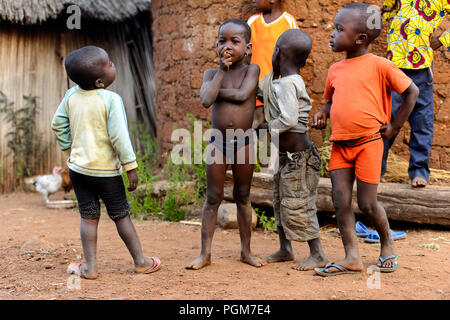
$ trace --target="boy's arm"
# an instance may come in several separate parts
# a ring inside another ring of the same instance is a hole
[[[334,92],[334,88],[332,84],[332,80],[334,72],[333,65],[328,71],[328,73],[325,85],[324,92],[323,96],[327,102],[324,107],[319,110],[313,117],[313,121],[311,125],[312,128],[321,129],[325,129],[327,124],[327,120],[330,116],[330,114],[332,103],[332,99]]]
[[[403,101],[401,106],[394,120],[390,123],[381,126],[380,130],[382,137],[386,139],[390,139],[394,137],[398,133],[400,129],[408,118],[416,102],[417,98],[419,94],[419,91],[416,85],[411,81],[411,85],[402,93]]]
[[[70,123],[66,108],[66,104],[68,99],[67,96],[62,100],[55,113],[51,123],[51,127],[52,129],[58,144],[61,150],[68,156],[70,153],[72,142],[72,138],[71,134]]]
[[[418,88],[408,76],[395,65],[392,61],[386,60],[383,65],[385,68],[386,84],[389,89],[403,95],[403,101],[398,113],[392,123],[388,123],[380,127],[380,131],[384,139],[389,139],[395,136],[406,121],[414,106],[418,96],[419,92]]]
[[[248,67],[247,73],[242,83],[240,88],[224,89],[220,89],[219,92],[218,97],[224,100],[236,103],[242,103],[248,100],[249,97],[254,93],[258,86],[258,82],[260,70],[259,65],[253,64]]]
[[[219,53],[220,58],[219,65],[219,69],[209,69],[205,71],[203,79],[203,83],[200,92],[200,97],[202,105],[206,108],[210,107],[216,100],[218,96],[224,77],[226,73],[229,69],[232,63],[231,56],[225,50]]]
[[[109,104],[107,128],[111,143],[125,171],[129,171],[137,168],[136,156],[135,156],[129,135],[128,130],[126,115],[122,100],[120,96],[117,95],[112,97]]]
[[[272,136],[278,135],[288,130],[293,127],[298,123],[299,111],[299,103],[297,95],[297,91],[295,86],[293,82],[286,83],[280,82],[280,91],[282,94],[277,97],[278,101],[278,106],[280,110],[280,113],[278,117],[273,119],[268,122],[268,127],[269,131]]]
[[[200,98],[202,105],[206,108],[210,107],[216,100],[219,93],[219,90],[222,84],[223,79],[225,75],[226,71],[219,69],[210,69],[205,71],[203,79],[203,83],[200,92]]]

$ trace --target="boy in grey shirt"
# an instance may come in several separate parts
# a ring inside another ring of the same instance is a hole
[[[316,205],[317,189],[320,176],[321,159],[314,143],[308,139],[306,133],[308,129],[308,116],[312,106],[302,78],[298,73],[300,68],[304,66],[311,50],[312,43],[310,38],[305,32],[293,29],[283,33],[278,40],[273,55],[272,62],[273,70],[259,82],[258,95],[264,102],[264,114],[266,122],[260,125],[257,129],[268,129],[271,136],[279,136],[279,169],[274,175],[274,190],[273,205],[280,243],[280,250],[267,257],[267,262],[278,262],[294,260],[291,241],[307,241],[310,248],[310,256],[305,260],[292,267],[297,270],[309,270],[326,265],[327,261],[321,245]]]

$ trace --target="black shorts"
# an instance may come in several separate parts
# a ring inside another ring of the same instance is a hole
[[[129,215],[130,207],[126,197],[125,187],[123,181],[122,176],[106,177],[95,177],[82,174],[69,170],[70,179],[77,198],[79,211],[82,218],[87,219],[96,219],[100,218],[100,204],[99,199],[102,199],[106,207],[107,213],[112,220],[117,220]]]

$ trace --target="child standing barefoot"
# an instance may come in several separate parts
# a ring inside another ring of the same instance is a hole
[[[316,211],[317,188],[320,176],[320,169],[321,159],[314,143],[309,140],[306,134],[308,127],[308,116],[312,106],[302,78],[299,74],[299,69],[304,67],[312,46],[311,38],[302,31],[293,29],[284,32],[277,41],[273,54],[272,62],[273,70],[259,84],[258,96],[262,96],[264,103],[264,113],[266,122],[260,125],[259,129],[268,129],[272,137],[279,134],[279,157],[280,165],[278,170],[274,175],[274,193],[273,204],[280,243],[280,250],[267,257],[267,262],[277,262],[294,260],[291,241],[307,241],[310,249],[310,256],[304,261],[292,267],[297,270],[311,270],[317,267],[323,267],[327,262],[320,240],[319,226]]]
[[[218,208],[223,199],[224,183],[227,165],[231,164],[234,183],[233,194],[237,207],[237,214],[241,245],[241,261],[255,267],[263,266],[262,260],[253,255],[250,250],[251,228],[251,217],[252,211],[249,199],[250,189],[254,166],[250,158],[253,147],[251,128],[254,114],[259,72],[259,68],[256,64],[248,65],[244,61],[251,49],[250,39],[251,35],[250,27],[243,21],[239,19],[230,19],[223,23],[219,29],[217,48],[217,52],[220,58],[220,64],[219,69],[210,69],[205,71],[200,96],[203,106],[207,108],[212,105],[212,125],[216,133],[211,139],[211,144],[214,148],[214,159],[218,160],[211,163],[207,161],[206,172],[207,181],[206,200],[203,207],[202,218],[201,245],[201,252],[200,256],[187,265],[186,269],[199,269],[211,263],[211,244],[216,225]],[[246,132],[246,137],[235,138],[238,131]],[[243,154],[243,161],[239,161]]]
[[[53,117],[52,128],[60,147],[68,156],[67,163],[71,180],[78,202],[81,219],[80,233],[86,264],[77,265],[74,272],[87,279],[96,279],[98,274],[96,250],[97,246],[97,231],[100,215],[99,197],[103,200],[110,218],[115,222],[119,235],[126,245],[133,259],[136,273],[149,273],[159,270],[161,263],[157,257],[150,258],[144,257],[139,239],[129,214],[129,208],[121,175],[121,168],[127,171],[129,183],[128,191],[136,190],[138,180],[136,170],[137,166],[136,159],[129,136],[125,111],[121,97],[112,91],[104,90],[115,81],[116,70],[108,55],[102,48],[87,46],[69,53],[64,64],[69,78],[79,85],[69,89]]]
[[[359,254],[355,229],[355,218],[351,208],[353,183],[356,177],[358,206],[369,219],[379,234],[381,247],[378,263],[381,272],[391,272],[396,270],[398,257],[394,250],[394,244],[390,233],[389,223],[384,209],[377,201],[377,188],[379,183],[383,150],[382,137],[388,139],[394,136],[400,129],[410,113],[418,96],[418,90],[412,81],[392,62],[384,58],[368,53],[368,46],[381,32],[381,16],[379,10],[366,4],[355,3],[346,6],[336,15],[330,41],[330,45],[333,51],[338,52],[346,51],[346,58],[330,67],[328,74],[324,96],[328,101],[326,105],[314,115],[313,127],[324,130],[328,117],[331,121],[331,139],[333,143],[329,167],[332,185],[332,196],[337,218],[338,225],[345,251],[345,258],[337,263],[329,263],[323,268],[316,268],[315,272],[323,276],[329,276],[347,273],[360,273],[363,267]],[[396,119],[390,124],[391,90],[403,94],[404,100]]]

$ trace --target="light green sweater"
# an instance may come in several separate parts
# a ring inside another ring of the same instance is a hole
[[[120,175],[123,169],[128,171],[137,167],[136,159],[129,135],[126,115],[121,97],[112,91],[101,89],[87,91],[75,86],[67,91],[53,118],[51,126],[59,146],[68,156],[67,164],[70,169],[79,173],[91,176],[107,177]]]

